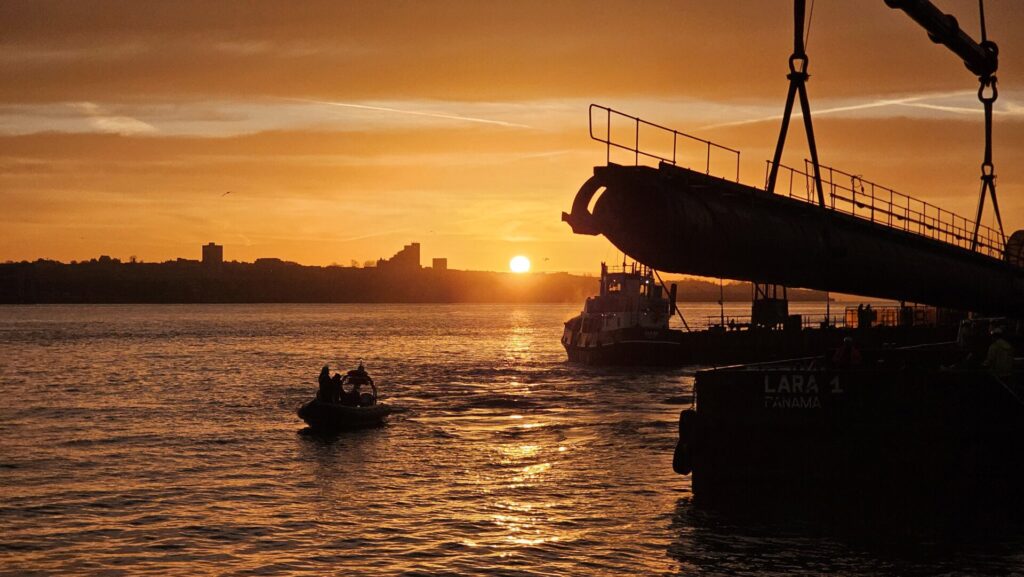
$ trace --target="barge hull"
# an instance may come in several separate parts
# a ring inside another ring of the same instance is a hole
[[[971,493],[1024,482],[1024,466],[1018,456],[1024,453],[1024,408],[1009,385],[983,372],[918,368],[905,359],[890,359],[890,366],[861,370],[835,370],[786,367],[768,368],[739,367],[697,373],[695,389],[697,408],[681,431],[680,446],[691,469],[694,494],[713,495],[772,488],[807,492],[840,487],[913,493],[955,489]]]

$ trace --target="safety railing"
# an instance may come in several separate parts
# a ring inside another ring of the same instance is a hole
[[[877,224],[922,236],[971,250],[975,227],[975,223],[961,216],[849,173],[823,165],[820,169],[825,202],[830,209],[857,217]],[[773,192],[813,204],[819,204],[811,165],[806,159],[804,171],[780,164]],[[973,251],[996,258],[1003,258],[1005,239],[996,229],[980,224]],[[766,188],[772,161],[766,161]]]
[[[705,315],[702,326],[698,320],[695,328],[717,328],[725,330],[746,330],[750,328],[752,323],[752,315],[734,315],[728,314],[723,317],[719,315]],[[842,328],[849,325],[848,315],[839,315],[833,314],[828,317],[825,313],[813,314],[801,314],[800,325],[802,329],[819,328],[828,321],[828,326]]]
[[[907,306],[879,305],[873,308],[869,305],[866,307],[862,306],[846,306],[844,313],[844,325],[851,328],[878,326],[894,327],[899,326],[936,326],[938,322],[938,310],[934,307],[917,305]]]
[[[828,316],[823,313],[801,313],[801,329],[828,327],[838,328],[855,328],[869,326],[884,326],[888,327],[907,326],[938,326],[938,310],[934,307],[919,305],[902,306],[896,305],[887,305],[845,306],[840,315],[832,314]],[[699,328],[718,328],[724,330],[746,330],[751,327],[752,317],[748,315],[720,315],[704,315],[703,324],[698,320],[695,326]]]
[[[733,159],[731,173],[726,178],[735,182],[739,182],[740,151],[724,146],[596,104],[591,104],[589,110],[590,138],[606,145],[606,162],[611,163],[613,149],[632,154],[634,164],[640,165],[642,160],[661,162],[697,170],[702,160],[705,174],[711,174],[712,166],[719,167],[724,161],[727,167],[729,162],[720,160],[722,156]],[[689,164],[681,164],[685,159]]]

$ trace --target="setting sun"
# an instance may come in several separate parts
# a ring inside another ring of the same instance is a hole
[[[510,270],[515,273],[525,273],[529,271],[531,266],[530,260],[527,257],[519,255],[512,258],[509,263]]]

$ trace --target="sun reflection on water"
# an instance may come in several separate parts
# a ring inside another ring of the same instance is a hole
[[[7,425],[26,432],[5,437],[0,453],[17,455],[16,467],[4,469],[5,498],[16,502],[0,511],[6,542],[44,547],[78,563],[88,559],[101,572],[195,574],[201,559],[217,559],[225,572],[315,574],[357,567],[376,575],[427,574],[566,574],[566,562],[580,563],[593,575],[664,573],[673,563],[665,558],[667,520],[678,495],[660,487],[680,486],[669,466],[673,428],[650,426],[677,417],[677,407],[660,407],[659,400],[678,393],[676,383],[631,380],[567,368],[557,334],[569,309],[546,307],[287,307],[255,308],[158,308],[147,324],[113,317],[104,309],[77,309],[84,319],[68,331],[65,309],[49,312],[71,336],[25,339],[19,329],[6,332],[17,353],[6,357],[16,374],[45,376],[68,393],[54,398],[39,397],[33,379],[13,385]],[[325,361],[333,367],[368,354],[375,355],[369,365],[388,402],[403,408],[386,427],[328,438],[302,434],[293,409],[315,390],[316,369]],[[59,558],[26,547],[23,566],[58,574],[69,567]],[[651,409],[644,414],[609,403],[609,387]],[[351,338],[335,338],[341,325],[353,332]],[[49,366],[73,367],[70,372],[47,373]],[[120,552],[139,550],[139,556],[126,561]],[[61,427],[43,427],[47,422],[60,419]]]

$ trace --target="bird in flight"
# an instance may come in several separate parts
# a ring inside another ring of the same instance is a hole
[[[221,195],[222,197],[232,193],[232,191],[226,191]]]

